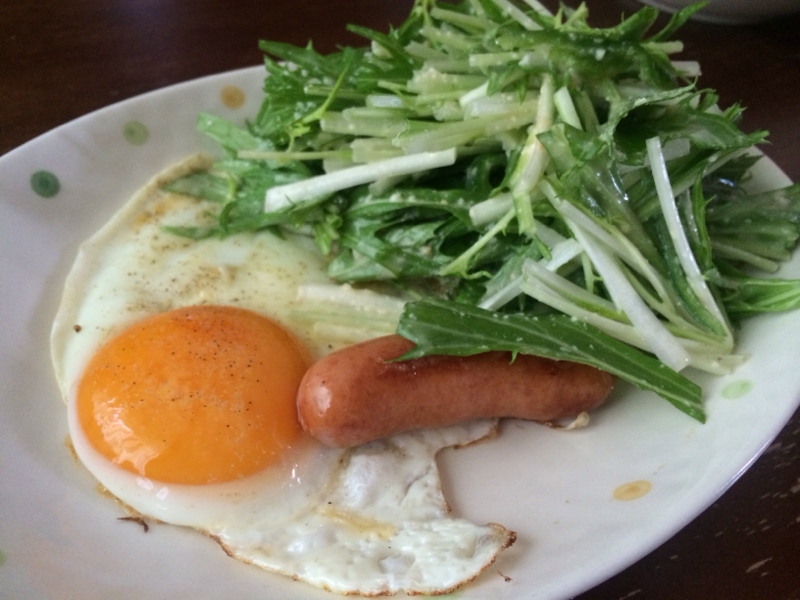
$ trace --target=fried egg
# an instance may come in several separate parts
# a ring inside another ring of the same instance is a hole
[[[210,165],[208,157],[195,156],[164,172],[133,197],[104,227],[82,245],[66,284],[50,337],[54,371],[66,403],[70,438],[78,458],[103,486],[134,514],[171,524],[193,528],[210,536],[235,558],[337,593],[370,595],[446,593],[479,575],[514,538],[514,533],[496,524],[478,525],[451,515],[441,489],[435,457],[441,448],[468,444],[495,433],[496,421],[480,421],[398,435],[349,450],[326,448],[307,436],[298,425],[294,400],[298,382],[311,362],[336,347],[295,316],[293,306],[299,284],[327,282],[323,261],[306,239],[260,234],[237,234],[224,239],[188,240],[164,231],[164,226],[202,220],[210,208],[204,202],[160,191],[166,181]]]

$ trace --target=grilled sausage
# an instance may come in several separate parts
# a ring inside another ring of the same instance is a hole
[[[350,447],[389,435],[413,429],[442,426],[478,418],[513,417],[529,420],[548,421],[575,416],[596,407],[604,401],[613,387],[614,379],[611,375],[586,365],[519,354],[512,363],[510,352],[495,351],[465,357],[434,355],[405,361],[385,362],[401,355],[412,347],[414,343],[393,334],[358,344],[330,354],[313,365],[305,375],[299,387],[297,399],[298,415],[304,430],[324,444],[337,447]]]

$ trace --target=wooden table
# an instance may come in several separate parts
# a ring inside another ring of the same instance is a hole
[[[316,49],[328,51],[341,44],[359,44],[359,39],[345,31],[345,25],[352,22],[382,30],[403,21],[412,0],[270,0],[196,0],[192,2],[105,2],[44,0],[35,3],[5,2],[0,10],[0,155],[65,122],[122,99],[188,79],[260,63],[257,40],[263,38],[302,44],[313,38]],[[616,600],[621,598],[704,600],[799,600],[800,592],[800,411],[758,461],[713,505],[671,540],[621,573],[580,596],[581,600]],[[746,108],[743,129],[769,129],[772,145],[765,150],[794,181],[800,178],[800,18],[784,18],[771,23],[738,27],[689,22],[678,37],[686,43],[685,57],[699,60],[703,67],[702,86],[717,88],[723,106],[739,100]],[[594,25],[613,25],[623,11],[629,13],[639,6],[630,0],[596,0],[588,2]]]

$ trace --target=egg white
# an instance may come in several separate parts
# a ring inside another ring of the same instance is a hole
[[[141,515],[168,523],[195,528],[215,538],[231,556],[329,590],[346,594],[443,593],[476,577],[515,536],[497,524],[481,526],[451,516],[442,492],[434,456],[443,447],[463,445],[494,434],[496,421],[481,421],[390,437],[350,450],[327,449],[308,438],[260,473],[236,481],[211,485],[183,485],[153,481],[117,467],[99,454],[87,441],[77,423],[75,391],[87,361],[108,338],[145,316],[188,305],[219,304],[250,309],[284,324],[319,358],[336,345],[320,336],[292,310],[299,284],[327,283],[323,262],[307,239],[246,234],[194,242],[163,231],[163,226],[200,220],[208,209],[207,203],[160,191],[165,181],[210,165],[209,158],[197,155],[163,172],[138,193],[99,231],[83,244],[69,276],[51,334],[51,350],[56,376],[65,399],[72,443],[80,460],[110,493]]]

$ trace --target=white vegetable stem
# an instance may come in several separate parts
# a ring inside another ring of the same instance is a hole
[[[518,22],[526,29],[530,31],[534,31],[543,29],[537,23],[511,2],[508,0],[494,0],[494,3],[507,15]]]
[[[583,248],[573,239],[569,239],[553,248],[551,260],[543,259],[537,263],[529,259],[527,262],[537,265],[545,271],[554,273],[559,268],[580,254]],[[524,276],[520,274],[509,281],[505,286],[494,293],[483,298],[477,306],[489,310],[496,310],[514,299],[523,291],[521,286]]]
[[[690,287],[703,304],[725,329],[727,337],[732,337],[726,320],[705,281],[696,260],[681,222],[661,146],[660,140],[657,136],[647,140],[646,145],[650,164],[659,201],[673,245]]]
[[[383,295],[367,289],[356,289],[347,284],[342,285],[314,283],[300,285],[297,292],[297,302],[292,311],[293,318],[312,323],[315,332],[326,339],[334,339],[351,344],[394,332],[406,301],[400,298]]]
[[[554,230],[536,220],[536,229],[539,239],[550,248],[551,258],[539,260],[536,264],[549,271],[554,272],[581,254],[582,249],[575,239],[567,239]],[[477,306],[489,310],[496,310],[517,297],[522,291],[520,285],[523,278],[523,274],[519,274],[513,278],[502,288],[490,295],[484,296]],[[526,262],[534,263],[530,259]]]
[[[540,14],[544,16],[552,16],[553,13],[543,5],[537,0],[523,0],[527,5]]]
[[[553,98],[556,109],[562,120],[569,125],[578,129],[583,129],[569,91],[566,87],[562,87],[556,91]]]
[[[334,306],[348,309],[360,314],[369,313],[386,317],[389,321],[396,322],[399,318],[406,301],[402,299],[377,293],[367,289],[356,289],[348,284],[339,285],[307,283],[298,287],[297,294],[297,300],[301,303],[314,303],[330,307]]]
[[[690,357],[687,352],[650,309],[625,276],[615,259],[599,240],[595,240],[581,228],[568,221],[571,230],[599,273],[615,305],[627,316],[650,350],[666,365],[677,372],[689,365]]]
[[[671,307],[672,303],[667,288],[655,270],[637,248],[629,239],[621,235],[615,237],[595,222],[582,211],[568,202],[562,201],[555,197],[554,193],[549,185],[544,184],[543,189],[553,204],[564,218],[578,226],[602,243],[619,258],[644,277],[650,284],[660,300],[662,305],[667,304]],[[664,315],[670,317],[663,310],[659,309]]]
[[[335,192],[389,177],[395,177],[447,166],[454,164],[456,159],[456,150],[452,148],[437,152],[426,152],[387,159],[368,164],[356,166],[284,185],[271,188],[266,193],[264,208],[266,212],[274,212],[308,200],[325,197]]]
[[[537,137],[539,133],[549,130],[552,126],[554,115],[554,84],[552,78],[548,73],[543,76],[535,124],[530,128],[527,141],[521,152],[518,164],[511,176],[512,195],[516,211],[520,231],[532,238],[535,234],[530,195],[541,179],[549,162],[549,155]]]
[[[535,124],[529,131],[528,138],[520,156],[518,165],[512,176],[513,196],[528,194],[538,183],[548,163],[549,156],[544,148],[537,138],[538,134],[548,130],[552,127],[554,112],[554,85],[550,74],[543,77]]]
[[[513,201],[510,193],[503,193],[473,205],[469,210],[469,213],[472,224],[477,227],[494,222],[506,214],[513,205]]]

